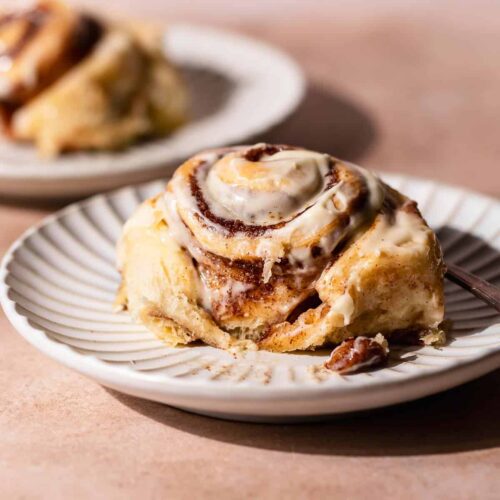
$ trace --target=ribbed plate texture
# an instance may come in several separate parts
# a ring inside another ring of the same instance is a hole
[[[457,384],[500,366],[500,317],[494,310],[454,284],[446,282],[446,311],[451,324],[450,342],[439,350],[431,347],[392,349],[390,364],[382,369],[348,376],[328,375],[313,368],[326,359],[328,351],[306,354],[249,353],[236,358],[225,352],[206,346],[169,349],[144,328],[133,323],[126,314],[113,312],[112,305],[119,279],[115,266],[115,245],[123,223],[141,201],[165,188],[163,180],[135,187],[130,187],[73,205],[49,218],[18,241],[5,259],[1,278],[5,284],[2,300],[5,311],[18,330],[31,342],[46,353],[107,385],[126,392],[198,411],[232,418],[265,419],[318,415],[364,409],[416,398]],[[500,285],[500,203],[481,195],[423,180],[384,174],[385,181],[417,201],[428,222],[438,233],[447,258],[486,279]]]

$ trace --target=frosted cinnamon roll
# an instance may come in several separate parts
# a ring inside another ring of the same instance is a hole
[[[97,20],[84,14],[72,11],[63,5],[48,1],[43,1],[16,12],[10,12],[0,15],[0,99],[3,107],[12,110],[24,104],[67,71],[89,53],[102,36],[102,26]]]
[[[278,351],[313,349],[326,344],[336,344],[349,337],[384,335],[411,329],[437,329],[443,318],[443,266],[440,248],[435,236],[417,211],[416,204],[383,183],[373,173],[327,155],[290,146],[259,144],[254,146],[219,149],[200,153],[179,167],[163,193],[143,203],[126,224],[118,248],[118,265],[123,277],[117,303],[171,345],[184,344],[197,340],[225,349],[241,346]]]
[[[13,139],[34,142],[43,156],[52,156],[64,151],[88,149],[113,149],[122,147],[140,138],[168,133],[184,121],[186,109],[186,97],[184,88],[176,72],[164,58],[158,38],[133,31],[129,28],[73,10],[55,0],[40,0],[22,10],[0,14],[0,112],[5,132]]]

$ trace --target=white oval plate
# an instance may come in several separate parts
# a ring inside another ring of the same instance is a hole
[[[363,410],[411,400],[447,389],[484,374],[500,366],[500,320],[495,311],[451,283],[446,283],[447,315],[453,323],[450,342],[446,347],[393,350],[389,366],[379,370],[346,376],[332,375],[323,377],[310,368],[326,360],[327,353],[278,354],[265,352],[249,353],[235,359],[227,353],[207,346],[168,348],[142,327],[131,323],[126,313],[113,313],[112,305],[119,278],[114,266],[115,244],[123,223],[139,202],[164,188],[164,180],[135,187],[129,187],[69,206],[31,229],[14,244],[5,257],[0,272],[2,306],[13,325],[30,343],[49,356],[113,389],[195,412],[237,420],[283,421]],[[484,196],[424,180],[387,174],[386,180],[418,201],[430,224],[439,231],[447,257],[497,284],[500,278],[500,203]]]
[[[281,122],[296,108],[303,96],[305,85],[301,70],[287,55],[265,44],[239,35],[199,26],[172,25],[165,35],[165,51],[180,69],[190,92],[191,101],[191,121],[170,136],[131,147],[121,152],[103,153],[71,153],[49,161],[40,160],[34,146],[18,144],[0,139],[0,195],[15,197],[28,197],[45,198],[81,196],[170,174],[179,161],[201,150],[216,146],[238,143],[262,133]]]

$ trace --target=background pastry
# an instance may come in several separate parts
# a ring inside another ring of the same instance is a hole
[[[122,147],[141,138],[167,134],[186,120],[186,96],[184,88],[175,70],[165,58],[155,35],[141,33],[121,25],[115,25],[71,10],[58,2],[42,1],[25,11],[5,14],[0,19],[0,39],[5,47],[0,57],[0,105],[6,130],[15,139],[35,142],[42,155],[50,156],[64,151],[86,149],[112,149]]]
[[[8,12],[0,16],[0,100],[3,109],[15,110],[56,80],[88,54],[100,39],[103,32],[103,25],[93,17],[73,11],[64,5],[50,0],[40,2],[17,12]]]
[[[255,146],[218,149],[199,154],[180,166],[162,194],[145,202],[126,224],[118,249],[118,261],[123,279],[117,302],[135,317],[171,345],[185,344],[198,339],[219,348],[251,347],[277,351],[312,349],[325,344],[334,344],[353,336],[374,336],[380,332],[390,338],[391,334],[409,330],[438,333],[443,317],[443,264],[439,244],[413,202],[383,183],[372,173],[327,155],[288,146],[261,144]]]

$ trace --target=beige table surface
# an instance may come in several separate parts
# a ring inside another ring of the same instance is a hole
[[[360,416],[313,425],[273,426],[231,423],[199,417],[109,391],[40,355],[15,333],[2,315],[0,322],[0,498],[330,498],[422,498],[477,499],[498,498],[500,487],[500,371],[460,388],[410,404]],[[380,1],[235,1],[109,0],[106,7],[162,21],[197,21],[227,27],[273,42],[293,55],[303,66],[310,80],[310,91],[295,118],[262,139],[295,143],[334,153],[370,167],[415,174],[467,186],[496,196],[500,195],[500,63],[500,3],[483,1],[396,2]],[[22,231],[48,213],[51,208],[0,203],[0,255]],[[83,3],[95,6],[104,3],[94,0]]]

